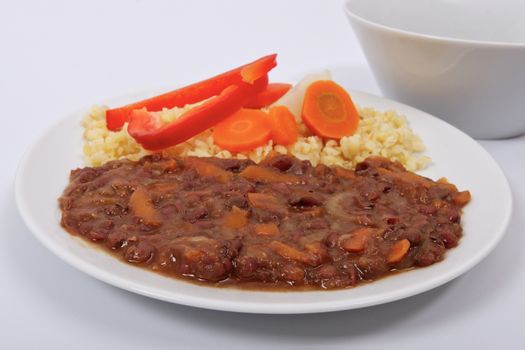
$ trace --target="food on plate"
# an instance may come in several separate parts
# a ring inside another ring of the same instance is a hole
[[[393,111],[379,111],[373,108],[359,108],[360,122],[356,131],[352,136],[344,137],[338,141],[328,140],[299,131],[305,127],[302,123],[297,123],[298,133],[297,141],[289,145],[275,144],[271,140],[265,145],[246,152],[230,152],[219,147],[214,141],[211,130],[206,131],[180,145],[161,151],[165,153],[181,157],[193,156],[202,157],[216,157],[230,159],[248,159],[259,162],[273,151],[278,153],[291,155],[304,160],[309,160],[313,165],[322,164],[330,166],[336,165],[351,169],[359,162],[371,155],[379,155],[400,162],[410,171],[416,171],[425,168],[430,162],[430,158],[421,153],[424,149],[423,141],[411,129],[406,118]],[[150,152],[146,151],[127,134],[126,127],[117,132],[110,132],[105,125],[105,108],[100,106],[94,106],[82,121],[84,132],[83,136],[85,141],[83,151],[87,164],[94,166],[99,166],[110,160],[124,159],[137,160]]]
[[[257,109],[269,106],[270,105],[279,99],[284,95],[291,89],[292,85],[285,83],[269,83],[264,90],[257,94],[252,100],[247,103],[244,107],[249,108]]]
[[[257,289],[295,287],[311,289],[324,288],[328,289],[348,287],[385,276],[396,271],[430,265],[443,259],[446,250],[456,246],[462,234],[461,211],[471,198],[468,192],[459,192],[455,186],[442,180],[436,182],[407,171],[401,164],[382,157],[369,157],[352,170],[320,164],[316,166],[291,156],[273,153],[258,164],[250,160],[186,157],[179,158],[158,154],[146,156],[137,161],[121,160],[108,162],[100,167],[86,167],[72,171],[69,184],[60,199],[63,227],[72,234],[93,242],[126,262],[167,275],[218,285],[238,286]]]
[[[249,91],[256,81],[265,80],[267,74],[276,64],[276,55],[272,54],[261,58],[255,61],[231,70],[206,80],[157,96],[120,107],[107,110],[106,115],[107,126],[109,130],[114,131],[120,130],[126,122],[130,122],[132,112],[144,108],[149,111],[159,111],[165,108],[183,107],[187,105],[201,102],[215,96],[220,96],[226,91],[232,94],[232,90],[236,90],[235,96],[242,95],[241,99],[246,98],[242,104],[249,102],[260,92],[265,90],[267,83],[260,84],[260,88],[255,91]]]
[[[350,169],[370,155],[380,155],[401,163],[410,171],[422,170],[430,163],[430,159],[420,153],[425,149],[422,141],[410,128],[405,118],[392,111],[378,111],[372,108],[356,108],[347,92],[333,81],[328,71],[308,75],[293,86],[285,83],[268,83],[267,74],[276,64],[275,55],[270,55],[199,83],[125,106],[110,109],[96,105],[83,120],[84,154],[87,164],[97,166],[111,160],[125,159],[136,160],[147,154],[157,151],[178,157],[196,156],[201,157],[217,157],[227,159],[250,159],[258,163],[272,152],[291,155],[303,160],[308,160],[313,164],[336,165]],[[217,141],[213,131],[234,113],[229,110],[250,109],[265,113],[271,129],[270,136],[254,135],[253,128],[242,128],[235,134],[247,142],[247,147]],[[242,93],[243,101],[247,94],[253,97],[239,109],[239,98],[232,105],[231,88],[237,84],[260,90]],[[314,93],[320,89],[322,97],[315,98]]]
[[[223,149],[234,152],[249,151],[267,143],[271,135],[271,129],[268,117],[264,112],[258,109],[248,109],[242,108],[226,119],[219,123],[214,127],[212,135],[216,144]]]
[[[355,106],[349,93],[332,79],[327,71],[306,76],[296,84],[270,82],[268,74],[276,65],[276,55],[270,55],[200,82],[140,101],[114,108],[95,107],[83,121],[84,153],[89,167],[72,170],[68,185],[59,201],[62,212],[61,224],[70,233],[97,244],[124,261],[171,276],[218,285],[229,285],[260,289],[290,287],[331,289],[349,287],[417,266],[428,266],[443,259],[446,250],[456,246],[462,234],[460,222],[462,209],[470,200],[470,194],[443,180],[433,181],[411,172],[425,167],[431,159],[421,154],[424,148],[422,141],[410,128],[405,118],[392,111],[383,112]]]
[[[271,139],[278,145],[287,146],[293,144],[297,141],[298,135],[298,126],[295,120],[294,116],[289,109],[281,105],[277,105],[273,106],[269,109],[268,116],[271,128]]]
[[[358,126],[359,120],[359,115],[348,93],[342,87],[330,80],[321,80],[314,82],[308,86],[305,93],[301,115],[303,121],[312,132],[320,137],[330,139],[341,139],[342,137],[352,135]]]

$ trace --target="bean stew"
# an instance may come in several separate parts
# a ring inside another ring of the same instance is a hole
[[[379,157],[370,157],[357,165],[355,171],[321,165],[315,166],[290,156],[273,155],[259,164],[246,160],[207,158],[193,158],[179,159],[157,154],[144,157],[136,162],[127,160],[111,161],[100,167],[87,167],[71,171],[70,182],[59,201],[62,214],[61,224],[71,234],[92,242],[124,261],[165,275],[217,286],[235,286],[259,289],[332,289],[349,287],[403,270],[431,265],[443,259],[447,250],[457,246],[462,234],[461,220],[462,208],[470,201],[470,194],[443,180],[434,181],[407,171],[398,163]]]

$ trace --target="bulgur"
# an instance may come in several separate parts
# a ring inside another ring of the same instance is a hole
[[[298,125],[301,135],[296,143],[289,146],[275,145],[270,141],[264,146],[259,147],[250,152],[234,153],[219,148],[213,141],[211,130],[207,130],[184,143],[173,147],[164,151],[181,157],[188,156],[248,159],[259,162],[267,156],[272,150],[281,154],[290,154],[302,160],[309,160],[314,166],[320,163],[330,166],[339,166],[350,169],[370,155],[380,155],[394,161],[398,161],[410,171],[416,171],[425,168],[430,162],[430,158],[421,154],[425,148],[419,136],[412,131],[405,117],[398,114],[394,111],[379,111],[368,107],[358,109],[361,119],[358,129],[354,135],[343,137],[339,141],[329,140],[325,141],[318,137],[310,134],[307,128],[302,124]],[[135,160],[149,153],[129,136],[125,128],[118,132],[108,131],[105,125],[105,107],[95,105],[82,121],[84,132],[83,136],[85,142],[83,150],[87,163],[92,166],[98,166],[110,160],[126,158]],[[179,108],[175,113],[171,110],[164,110],[161,115],[162,120],[174,120],[184,109]]]

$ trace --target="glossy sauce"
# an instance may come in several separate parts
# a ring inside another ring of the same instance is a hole
[[[401,165],[379,157],[371,157],[359,164],[354,171],[320,165],[314,168],[309,162],[286,156],[274,156],[257,165],[247,160],[225,160],[210,158],[189,158],[182,160],[155,155],[145,157],[138,162],[114,161],[97,168],[76,169],[71,172],[70,183],[59,200],[62,213],[62,225],[69,232],[91,242],[126,262],[166,275],[209,285],[265,290],[293,290],[346,288],[415,267],[427,266],[444,259],[446,250],[456,246],[462,234],[460,222],[462,208],[471,198],[467,191],[459,192],[454,185],[441,181],[436,182],[406,171]]]

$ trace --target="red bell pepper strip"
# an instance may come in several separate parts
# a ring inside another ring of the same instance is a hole
[[[285,83],[271,83],[267,85],[265,90],[255,96],[252,100],[248,102],[245,108],[258,109],[268,106],[276,101],[291,89],[292,85]]]
[[[276,54],[272,54],[261,58],[255,61],[210,78],[167,93],[117,108],[106,110],[106,124],[108,129],[112,131],[117,131],[121,129],[125,122],[128,122],[132,111],[136,109],[146,108],[149,111],[159,111],[165,108],[182,107],[188,104],[192,104],[220,94],[226,87],[243,82],[250,84],[254,83],[258,79],[266,75],[272,68],[276,66]]]
[[[219,95],[200,105],[193,108],[186,112],[173,122],[163,125],[157,113],[153,113],[144,109],[132,110],[128,127],[128,133],[147,150],[156,151],[181,143],[217,124],[241,108],[258,93],[264,90],[268,83],[268,78],[266,75],[257,80],[252,84],[242,82],[238,84],[226,87]]]

